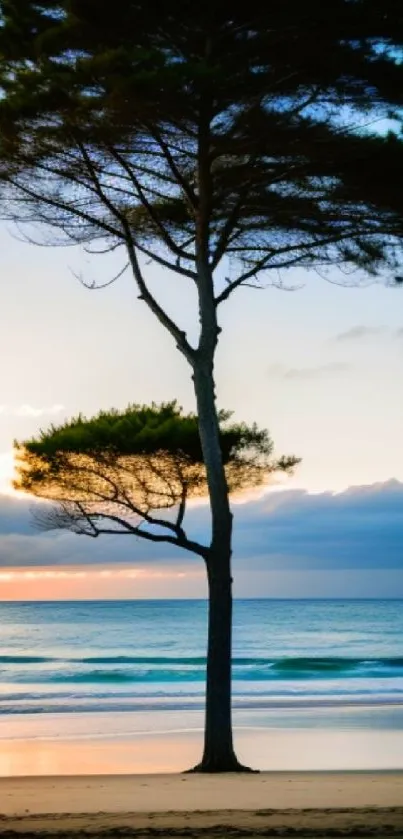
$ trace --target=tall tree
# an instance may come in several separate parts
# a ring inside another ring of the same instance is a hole
[[[125,252],[121,268],[131,270],[141,298],[172,336],[192,371],[212,517],[211,539],[207,564],[210,596],[206,742],[201,768],[212,771],[237,769],[230,724],[231,546],[232,519],[221,449],[214,386],[214,359],[219,335],[218,308],[239,287],[258,284],[263,271],[281,285],[284,271],[295,266],[357,270],[356,278],[376,273],[392,280],[398,274],[402,236],[402,138],[398,133],[403,95],[403,14],[399,0],[329,0],[325,5],[317,0],[278,0],[264,7],[256,0],[240,6],[221,0],[194,5],[178,0],[173,9],[156,1],[116,0],[112,7],[104,0],[1,0],[0,39],[0,196],[6,218],[42,226],[46,235],[55,230],[53,240]],[[148,260],[190,280],[197,292],[199,333],[194,345],[149,288],[146,265]],[[397,129],[388,134],[380,131],[388,124]]]

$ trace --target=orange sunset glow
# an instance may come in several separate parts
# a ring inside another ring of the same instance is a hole
[[[163,598],[167,596],[167,589],[177,592],[174,596],[180,596],[185,585],[188,592],[194,583],[196,597],[197,588],[200,596],[200,585],[203,585],[204,568],[181,570],[180,566],[170,567],[166,569],[155,569],[143,567],[87,568],[83,569],[78,566],[70,566],[62,569],[43,567],[32,568],[22,567],[17,570],[8,568],[0,571],[0,601],[10,601],[29,600],[33,601],[52,600],[109,599],[118,597],[137,598]]]

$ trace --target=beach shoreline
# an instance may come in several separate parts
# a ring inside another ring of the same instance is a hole
[[[0,835],[38,836],[116,835],[214,836],[236,834],[240,836],[297,835],[305,836],[358,835],[401,836],[403,832],[403,772],[354,772],[288,773],[277,772],[254,775],[167,775],[44,777],[0,778]]]
[[[179,774],[199,761],[203,746],[204,655],[205,607],[186,604],[82,604],[18,605],[2,609],[10,641],[3,651],[3,678],[0,694],[0,839],[19,837],[82,839],[86,837],[171,836],[211,839],[234,835],[245,837],[289,835],[327,839],[331,836],[403,836],[403,661],[401,657],[402,605],[320,604],[265,604],[238,603],[235,616],[235,650],[233,728],[236,753],[242,763],[262,771],[255,775],[194,775]]]
[[[0,720],[0,777],[37,776],[76,776],[78,766],[82,775],[123,775],[177,773],[199,762],[203,742],[203,714],[195,711],[182,712],[162,711],[161,712],[91,713],[4,715]],[[403,771],[403,706],[372,706],[367,708],[309,709],[289,709],[234,713],[234,734],[236,750],[242,762],[262,771],[381,771],[386,770]]]

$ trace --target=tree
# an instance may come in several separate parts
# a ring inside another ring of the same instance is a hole
[[[207,479],[196,414],[185,415],[175,402],[152,407],[131,405],[124,411],[102,412],[90,420],[79,416],[58,427],[52,426],[37,437],[15,445],[18,478],[14,483],[15,488],[55,503],[36,509],[36,523],[43,529],[65,529],[95,538],[101,535],[132,535],[156,543],[167,543],[202,557],[210,574],[210,547],[189,536],[185,528],[186,505],[190,499],[208,495]],[[245,424],[229,424],[230,415],[222,410],[218,415],[220,426],[220,450],[229,492],[237,492],[261,485],[275,471],[289,472],[299,462],[295,456],[273,460],[273,444],[267,432]],[[230,620],[231,600],[220,599],[209,636],[207,663],[207,710],[221,711],[221,724],[218,732],[206,722],[206,747],[210,755],[221,748],[221,738],[226,749],[232,737],[230,717],[228,713],[230,683],[219,673],[223,660],[230,661],[231,655],[227,625]]]
[[[112,8],[103,0],[1,0],[0,43],[0,200],[5,218],[42,227],[46,239],[61,244],[77,243],[97,252],[124,252],[121,270],[131,270],[141,298],[172,336],[191,368],[211,508],[212,528],[208,562],[210,639],[227,634],[226,651],[230,647],[232,518],[222,455],[214,386],[214,362],[219,333],[218,307],[239,287],[258,284],[263,275],[282,286],[286,270],[298,266],[324,271],[336,265],[355,281],[382,274],[392,281],[399,271],[402,236],[402,138],[398,133],[403,95],[403,18],[398,0],[330,0],[324,5],[316,0],[282,0],[263,7],[256,0],[238,7],[224,0],[199,4],[197,8],[179,0],[172,9],[153,0],[145,4],[129,0],[116,0]],[[195,346],[155,296],[146,280],[148,260],[192,282],[197,292],[199,333]],[[215,703],[212,682],[207,689],[208,734],[201,768],[211,771],[238,768],[227,723],[227,741],[220,733],[223,719],[230,719],[229,691]],[[218,654],[211,678],[230,683],[230,664]],[[378,132],[386,124],[395,129],[387,134]]]
[[[81,535],[92,536],[129,534],[155,542],[165,542],[208,559],[209,547],[187,537],[185,526],[187,503],[192,499],[209,495],[196,413],[185,415],[176,402],[148,406],[130,405],[123,411],[102,411],[90,420],[80,415],[59,426],[52,425],[37,437],[14,444],[17,474],[14,485],[16,489],[53,503],[35,509],[35,520],[41,529],[67,529]],[[294,456],[273,459],[273,443],[267,431],[241,423],[229,423],[231,415],[221,410],[218,415],[220,427],[220,447],[229,493],[239,493],[264,484],[273,472],[290,472],[300,461]],[[174,516],[165,514],[173,510]]]

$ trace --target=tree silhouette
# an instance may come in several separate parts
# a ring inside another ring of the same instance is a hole
[[[239,287],[260,284],[262,276],[281,286],[286,283],[287,270],[296,266],[324,271],[338,265],[341,281],[356,282],[379,275],[391,282],[401,277],[403,143],[399,132],[403,94],[403,24],[401,6],[396,0],[329,0],[325,5],[317,0],[278,0],[264,7],[255,0],[242,6],[217,0],[193,6],[179,0],[173,9],[151,0],[146,5],[129,0],[115,0],[113,8],[103,0],[2,0],[0,27],[0,199],[4,217],[26,224],[31,240],[39,224],[46,240],[58,244],[80,244],[92,251],[122,253],[122,264],[117,274],[130,269],[140,297],[169,332],[191,368],[212,518],[208,561],[210,654],[215,660],[208,673],[206,743],[200,768],[206,771],[239,769],[232,745],[230,697],[231,593],[231,544],[232,522],[214,390],[214,359],[220,331],[218,308]],[[147,271],[148,260],[166,269],[167,282],[176,275],[187,278],[197,292],[198,337],[192,342],[150,288]]]
[[[103,411],[89,420],[81,415],[58,426],[53,425],[37,437],[23,442],[15,442],[17,478],[14,482],[14,488],[54,503],[35,509],[35,521],[41,529],[68,529],[78,534],[94,537],[105,534],[132,534],[153,542],[167,542],[208,559],[208,546],[189,539],[183,526],[188,501],[209,496],[196,414],[185,414],[175,402],[148,406],[131,405],[124,411]],[[263,485],[274,472],[290,472],[300,460],[293,456],[274,459],[272,441],[267,431],[241,423],[230,423],[230,414],[222,410],[219,414],[221,451],[229,493],[238,493]],[[174,517],[165,515],[167,511],[175,511]]]

